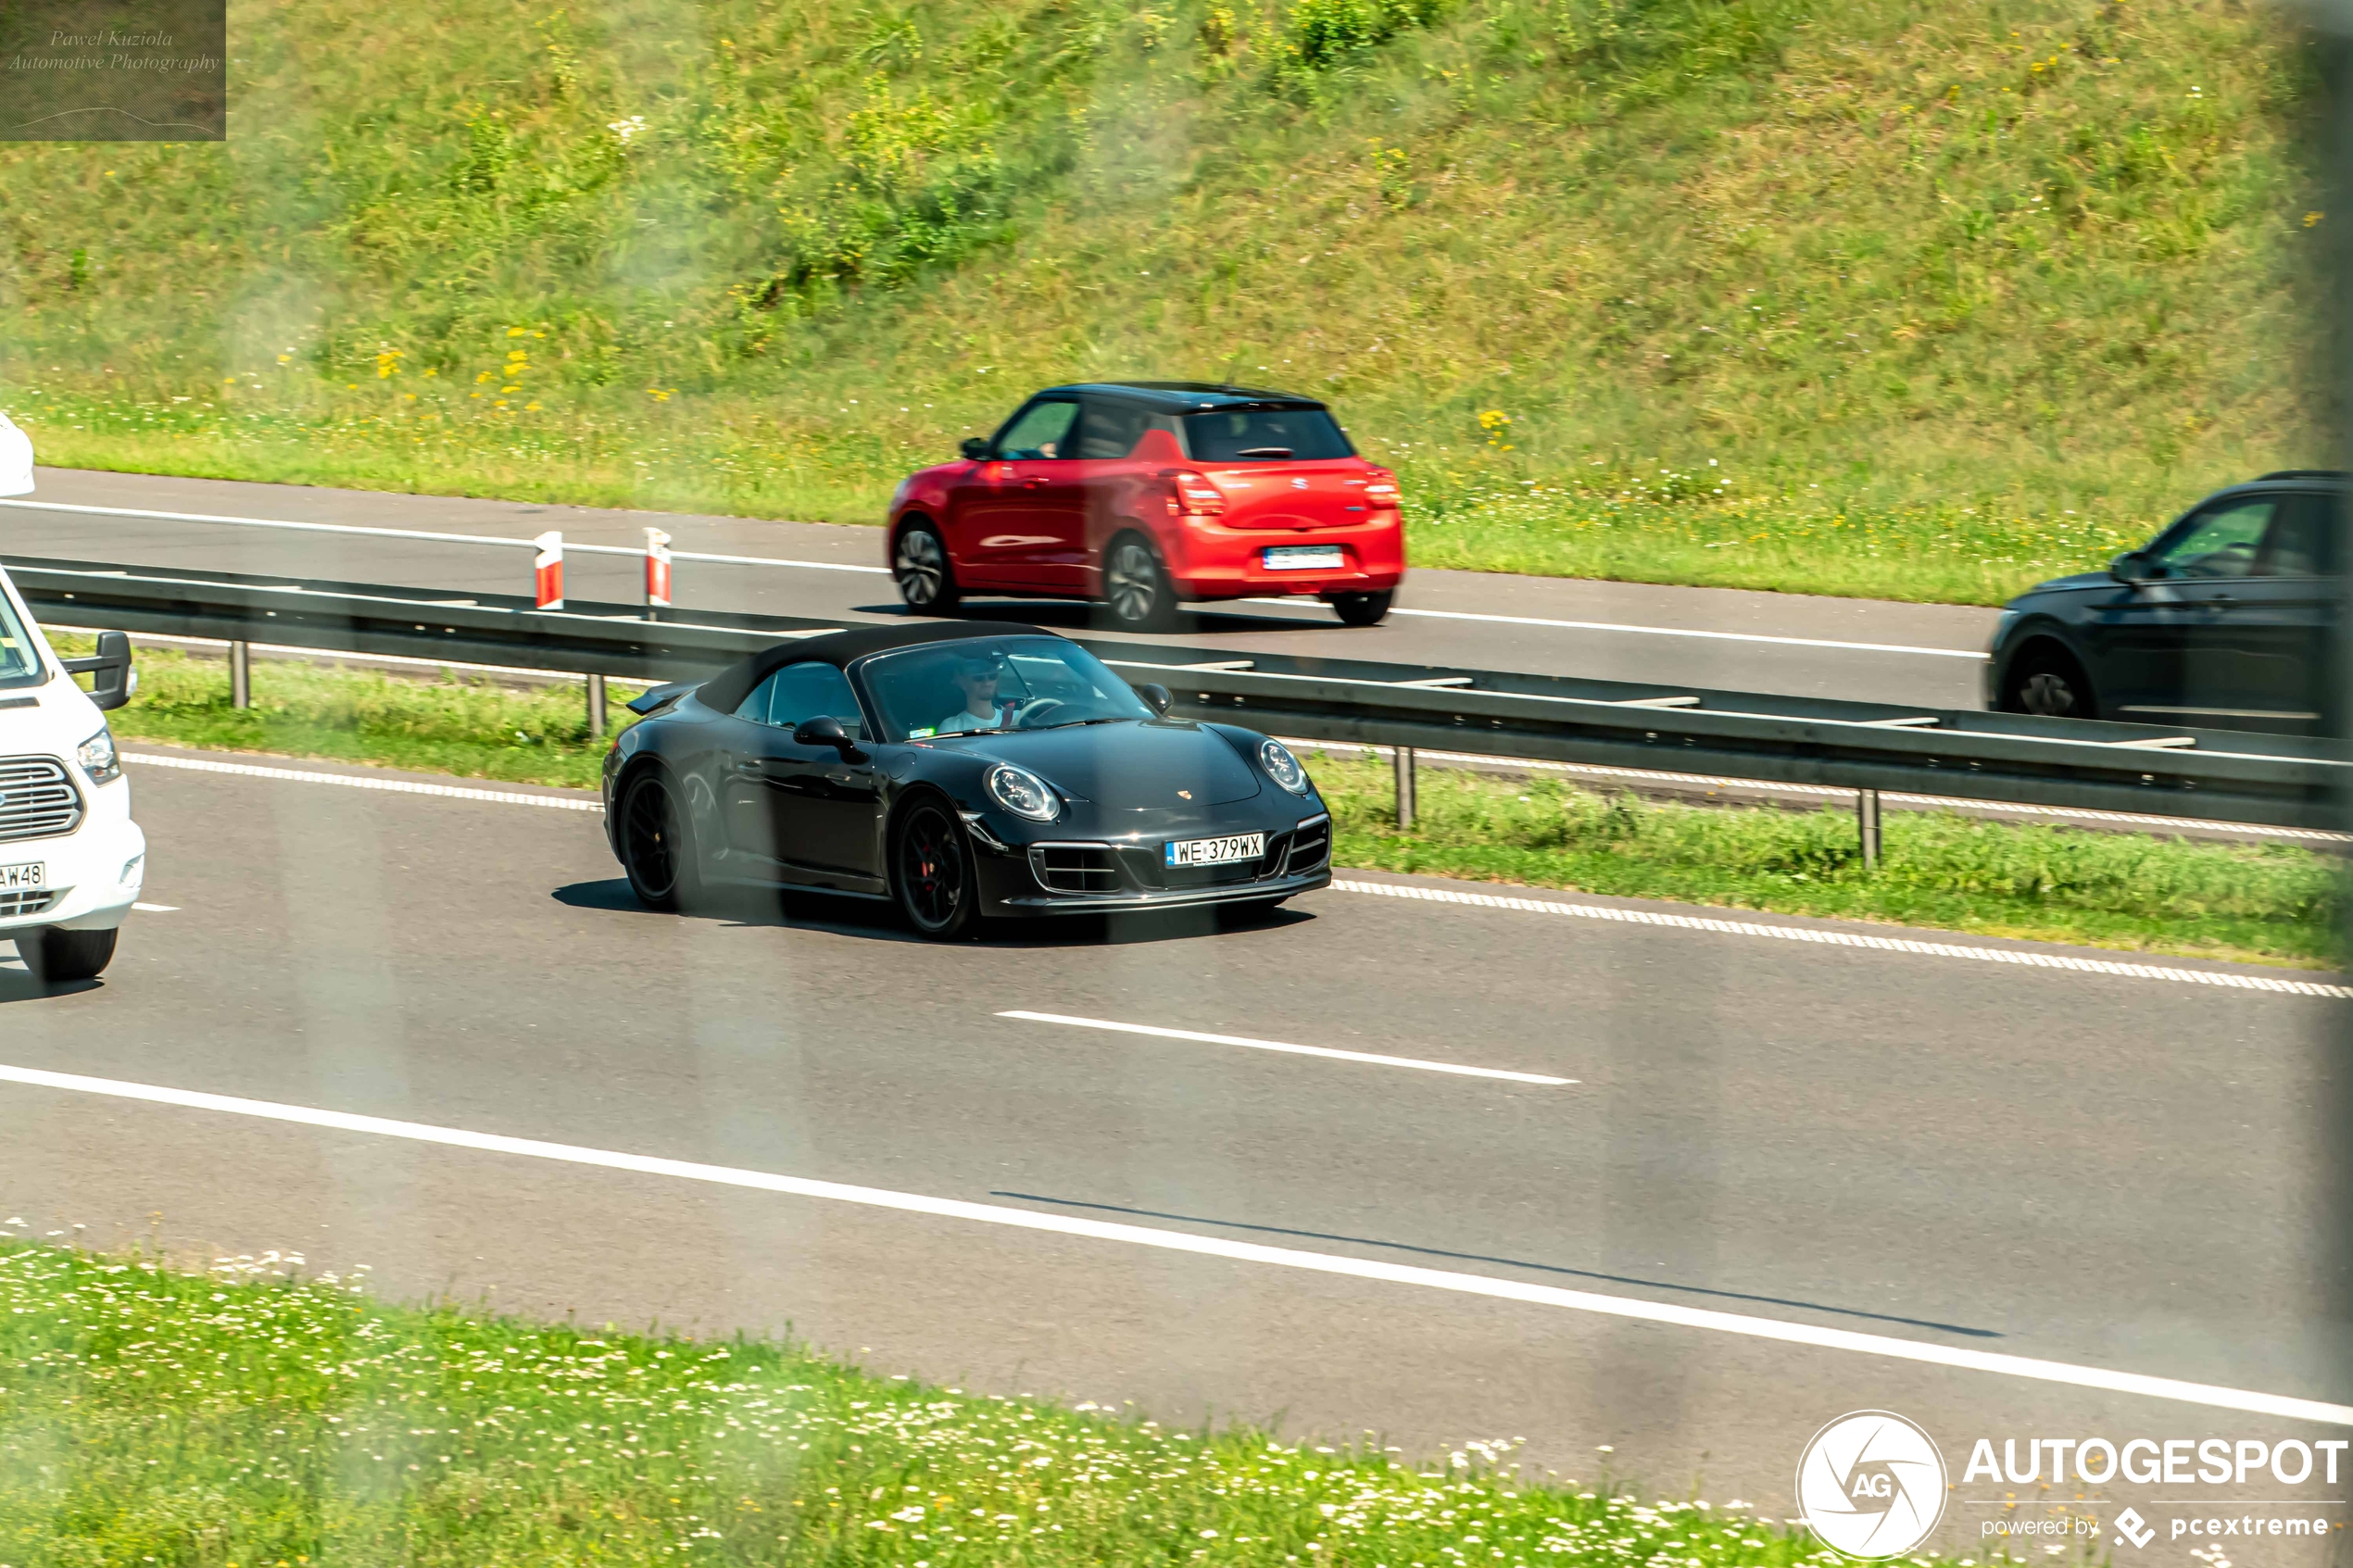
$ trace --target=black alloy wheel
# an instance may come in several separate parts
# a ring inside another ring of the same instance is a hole
[[[45,986],[93,980],[106,969],[115,952],[120,931],[114,929],[84,931],[45,928],[19,936],[18,952],[35,980]]]
[[[2002,707],[2007,711],[2047,717],[2090,719],[2097,717],[2095,703],[2088,682],[2072,659],[2054,650],[2039,649],[2027,652],[2014,666],[2007,682]]]
[[[620,834],[623,864],[633,893],[648,909],[677,911],[689,904],[699,888],[699,867],[684,811],[666,777],[657,771],[643,772],[628,786],[622,808]]]
[[[1114,539],[1107,551],[1103,570],[1103,593],[1113,624],[1123,631],[1163,631],[1175,627],[1177,601],[1152,546],[1140,536],[1130,533]]]
[[[1341,622],[1351,627],[1369,627],[1379,623],[1389,612],[1393,599],[1393,591],[1345,593],[1334,595],[1329,601]]]
[[[936,940],[952,940],[963,935],[975,922],[978,896],[974,865],[963,826],[946,808],[931,800],[912,805],[900,820],[893,836],[891,887],[903,914],[919,934]]]
[[[900,533],[893,555],[893,572],[902,601],[914,612],[927,614],[944,613],[953,608],[961,597],[942,539],[929,521],[919,521],[909,523]]]

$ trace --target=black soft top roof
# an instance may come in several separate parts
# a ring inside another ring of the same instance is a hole
[[[1021,623],[953,621],[900,625],[862,626],[782,643],[766,648],[718,674],[697,688],[697,697],[705,705],[731,713],[761,681],[785,665],[815,661],[842,667],[869,655],[896,648],[933,643],[1002,636],[1059,635],[1044,629]]]
[[[1041,389],[1046,393],[1094,393],[1118,396],[1129,401],[1147,404],[1165,412],[1176,413],[1230,408],[1326,408],[1320,399],[1284,392],[1224,383],[1140,381],[1072,383]]]

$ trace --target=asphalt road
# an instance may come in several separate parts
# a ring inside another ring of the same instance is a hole
[[[1979,708],[1982,662],[1995,612],[1979,608],[1464,572],[1415,571],[1389,621],[1377,629],[1343,629],[1321,604],[1236,603],[1199,612],[1191,639],[1230,652],[1321,652],[1356,658],[1955,708]],[[674,549],[815,563],[796,568],[679,564],[673,598],[681,606],[868,621],[901,614],[875,529],[44,469],[31,502],[530,538],[553,528],[572,542],[641,547],[648,525],[672,533]],[[504,593],[531,592],[530,555],[522,550],[54,511],[0,501],[0,554],[81,558]],[[572,596],[635,602],[642,597],[642,569],[633,560],[573,554],[566,560]],[[1036,623],[1077,628],[1088,617],[1077,605],[1002,601]]]
[[[2323,1029],[2342,1029],[2341,1000],[2193,983],[2188,961],[2149,977],[1772,937],[1774,930],[1887,937],[1887,929],[1765,918],[1743,929],[1694,929],[1692,910],[1548,894],[1540,904],[1676,916],[1661,925],[1337,889],[1304,897],[1275,925],[1218,934],[1196,917],[1032,931],[949,948],[915,942],[858,906],[815,901],[683,920],[632,906],[591,811],[531,803],[579,797],[484,785],[503,802],[220,771],[217,755],[195,769],[133,762],[139,815],[154,846],[147,899],[105,983],[51,997],[0,962],[0,1064],[319,1108],[1241,1243],[1601,1294],[1638,1313],[1667,1306],[2258,1391],[2353,1403],[2321,1320],[2314,1259]],[[1938,1436],[1956,1474],[1975,1436],[2332,1436],[2323,1424],[1705,1326],[848,1201],[0,1081],[0,1210],[107,1245],[151,1236],[180,1253],[297,1248],[321,1268],[368,1263],[388,1295],[443,1293],[587,1321],[798,1332],[871,1364],[989,1389],[1141,1404],[1164,1420],[1277,1419],[1291,1435],[1380,1432],[1407,1448],[1519,1436],[1541,1464],[1789,1511],[1789,1475],[1806,1436],[1849,1409],[1898,1410]],[[1560,1077],[1541,1085],[1002,1017],[1017,1010]],[[1957,1489],[1945,1544],[1965,1551],[2003,1490]],[[233,764],[396,781],[359,769],[251,759]],[[1967,947],[2109,962],[2117,956],[1972,941]],[[2340,1497],[2258,1482],[2223,1498]],[[2233,1562],[2319,1562],[2305,1551],[2232,1550]],[[1463,888],[1353,874],[1365,887]]]

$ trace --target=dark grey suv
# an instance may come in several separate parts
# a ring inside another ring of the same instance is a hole
[[[2109,570],[2048,581],[2008,603],[1997,625],[1986,671],[1987,706],[2000,710],[2149,723],[2309,733],[2322,727],[2333,665],[2331,648],[2341,584],[2335,543],[2349,477],[2331,470],[2284,470],[2221,492],[2206,499],[2142,548],[2119,557]]]

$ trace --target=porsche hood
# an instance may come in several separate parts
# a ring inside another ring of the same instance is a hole
[[[995,732],[961,738],[960,748],[1031,770],[1067,793],[1110,810],[1166,809],[1214,805],[1247,799],[1260,793],[1260,777],[1221,734],[1189,721],[1132,721],[1024,732]]]

